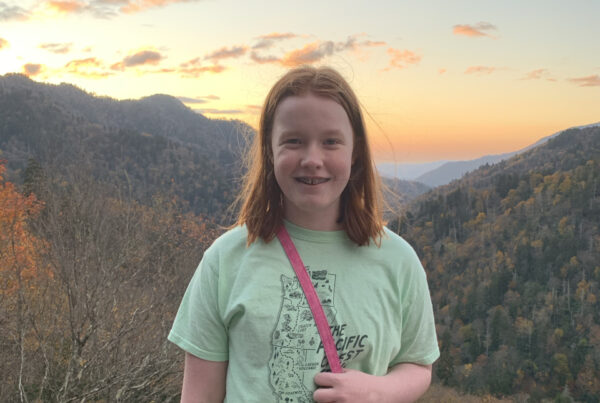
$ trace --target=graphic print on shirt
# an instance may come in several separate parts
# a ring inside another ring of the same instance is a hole
[[[278,319],[272,335],[272,353],[269,361],[270,383],[278,403],[313,403],[312,395],[315,387],[313,379],[316,373],[329,369],[317,328],[300,284],[296,276],[281,275],[282,303]],[[335,275],[324,270],[312,271],[306,267],[322,306],[333,335],[342,365],[364,352],[367,345],[368,335],[358,335],[347,337],[344,333],[346,325],[338,322],[334,301],[335,289]]]

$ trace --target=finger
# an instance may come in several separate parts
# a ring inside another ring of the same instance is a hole
[[[322,372],[324,373],[319,373],[315,375],[314,380],[315,384],[322,387],[331,387],[335,385],[336,383],[336,379],[339,375],[340,374],[335,374],[328,372]]]
[[[318,403],[330,403],[335,402],[335,391],[331,388],[317,388],[313,394],[313,399]]]

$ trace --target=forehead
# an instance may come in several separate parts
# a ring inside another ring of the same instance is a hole
[[[300,129],[304,128],[308,129],[328,131],[347,131],[352,134],[351,124],[345,109],[334,99],[309,93],[301,95],[288,96],[281,101],[275,110],[273,124],[273,131],[276,132],[285,129]]]

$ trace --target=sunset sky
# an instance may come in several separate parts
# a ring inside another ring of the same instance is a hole
[[[329,65],[337,69],[350,81],[364,107],[375,153],[380,161],[413,162],[470,158],[520,149],[548,135],[571,126],[600,122],[600,0],[486,1],[365,1],[203,0],[128,0],[12,1],[0,0],[0,74],[22,72],[37,81],[53,83],[68,82],[94,94],[121,99],[135,99],[161,92],[180,98],[187,106],[209,117],[244,120],[255,127],[260,107],[271,84],[289,68],[301,64]]]

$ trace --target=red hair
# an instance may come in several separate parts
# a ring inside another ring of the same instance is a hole
[[[243,188],[237,200],[243,202],[236,225],[246,225],[248,232],[248,245],[261,237],[266,243],[273,239],[279,226],[283,224],[283,196],[274,176],[273,155],[271,136],[276,109],[283,99],[292,96],[299,96],[309,93],[332,99],[341,105],[347,113],[353,132],[353,162],[349,181],[341,196],[340,221],[349,238],[360,246],[369,244],[371,239],[378,245],[383,232],[383,224],[379,178],[374,167],[366,134],[364,122],[357,98],[350,86],[338,72],[328,67],[317,68],[304,66],[289,71],[274,84],[267,96],[262,109],[258,133],[254,138],[251,150],[247,157],[248,170],[244,178]]]

